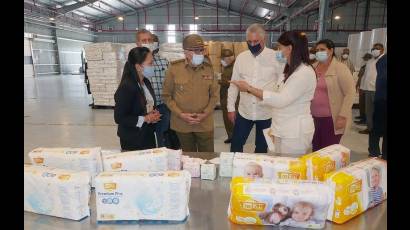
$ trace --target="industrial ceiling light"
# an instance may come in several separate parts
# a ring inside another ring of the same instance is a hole
[[[271,16],[269,16],[265,17],[269,20],[271,19]]]
[[[88,24],[84,24],[83,27],[87,27],[87,28],[91,26]]]
[[[117,19],[120,21],[123,21],[125,19],[121,16],[120,15]]]
[[[335,20],[339,20],[341,17],[337,15],[337,16],[334,17]]]
[[[52,17],[49,18],[50,21],[54,21],[55,19]]]
[[[196,15],[195,20],[199,20],[199,17],[197,16]]]

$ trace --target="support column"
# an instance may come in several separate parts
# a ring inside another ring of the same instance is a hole
[[[369,15],[370,11],[370,0],[366,0],[365,16],[363,30],[368,30]]]
[[[325,37],[326,27],[326,22],[328,18],[329,2],[329,0],[320,0],[319,3],[319,7],[318,32],[317,39],[318,41],[324,38]]]

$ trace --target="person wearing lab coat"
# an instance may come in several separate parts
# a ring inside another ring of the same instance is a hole
[[[285,153],[297,155],[305,154],[310,147],[314,132],[314,124],[310,109],[311,100],[313,99],[317,81],[315,72],[313,68],[309,63],[308,41],[305,33],[294,31],[286,31],[278,38],[278,45],[279,51],[276,55],[276,59],[281,62],[286,64],[284,72],[277,81],[273,90],[263,90],[255,87],[244,81],[232,81],[242,92],[246,92],[255,96],[264,103],[272,107],[272,117],[271,134],[273,134],[273,139],[276,153]]]

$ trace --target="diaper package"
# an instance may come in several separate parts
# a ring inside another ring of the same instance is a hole
[[[260,154],[240,153],[236,153],[234,157],[233,164],[233,171],[232,176],[241,176],[253,178],[281,179],[306,179],[306,166],[299,158],[283,157],[277,157],[264,155]]]
[[[232,177],[233,167],[234,152],[222,152],[220,153],[219,162],[219,176],[224,177]]]
[[[90,195],[90,174],[86,171],[75,171],[55,168],[51,167],[39,166],[24,164],[24,210],[31,212],[64,218],[75,220],[80,220],[90,215],[89,201]]]
[[[326,183],[328,183],[334,192],[333,201],[328,213],[328,220],[341,224],[364,212],[364,211],[377,205],[387,198],[387,162],[381,159],[375,158],[370,158],[353,163],[346,167],[325,175]]]
[[[208,162],[207,162],[200,164],[201,175],[201,179],[210,180],[215,180],[217,175],[216,173],[217,169],[216,165]]]
[[[190,172],[192,178],[193,177],[200,177],[201,175],[201,164],[205,163],[207,161],[199,158],[195,158],[185,157],[182,159],[182,162],[183,170]]]
[[[101,147],[95,147],[93,148],[37,148],[30,152],[28,155],[31,160],[32,164],[36,165],[52,167],[77,171],[88,171],[91,176],[91,183],[94,188],[94,179],[97,174],[102,171],[101,152]]]
[[[243,177],[233,177],[231,183],[231,192],[230,203],[228,209],[228,218],[234,223],[240,224],[261,225],[288,226],[293,227],[319,229],[324,228],[328,210],[332,198],[331,190],[327,185],[322,182],[317,181],[295,180],[283,180],[255,179]]]
[[[182,160],[182,150],[175,150],[167,148],[161,148],[166,150],[168,154],[168,170],[181,170],[182,166],[181,164]]]
[[[347,148],[339,144],[335,144],[324,148],[312,153],[302,156],[300,160],[304,161],[307,167],[307,180],[315,180],[324,181],[324,175],[331,172],[346,166],[350,163],[350,150]]]
[[[103,172],[98,175],[96,179],[96,196],[97,222],[137,221],[151,220],[154,221],[184,221],[189,214],[188,204],[191,181],[191,177],[188,171],[180,171],[148,172]]]

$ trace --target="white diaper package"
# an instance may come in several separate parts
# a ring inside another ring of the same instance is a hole
[[[104,171],[156,171],[177,170],[181,170],[181,160],[182,150],[175,150],[164,148],[154,148],[145,150],[124,152],[105,155],[102,156],[103,161]]]
[[[182,157],[182,162],[183,170],[190,172],[192,178],[193,177],[200,177],[201,175],[201,170],[200,168],[201,164],[206,162],[207,161],[199,158]]]
[[[220,153],[219,162],[219,176],[224,177],[232,177],[233,167],[233,163],[234,155],[236,155],[232,152],[222,152]]]
[[[269,179],[256,179],[241,177],[233,177],[231,183],[231,195],[228,210],[228,218],[233,222],[238,224],[259,225],[287,226],[303,228],[320,229],[324,228],[329,207],[331,203],[332,193],[331,189],[325,183],[317,181],[297,180],[277,180],[273,181]]]
[[[136,221],[152,220],[155,221],[184,221],[189,214],[188,202],[191,183],[191,177],[188,171],[180,171],[148,172],[103,172],[98,175],[96,179],[96,196],[97,222]]]
[[[306,179],[306,166],[299,158],[283,157],[270,156],[261,154],[241,153],[236,153],[234,157],[233,164],[233,168],[232,177],[241,176],[253,178],[280,179]]]
[[[95,147],[93,148],[37,148],[31,151],[28,155],[30,157],[32,164],[36,165],[52,167],[77,171],[88,171],[91,176],[91,184],[94,188],[94,178],[98,173],[102,171],[101,152],[101,147]]]
[[[90,195],[90,174],[86,171],[75,171],[55,168],[51,167],[39,166],[24,164],[24,210],[31,212],[64,218],[75,220],[80,220],[90,215],[89,201]]]
[[[200,165],[201,169],[201,179],[210,180],[215,180],[216,178],[217,172],[216,174],[217,169],[216,165],[209,162],[205,162]]]

